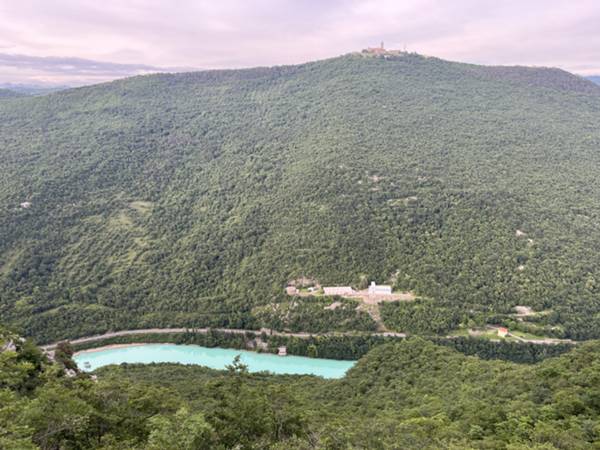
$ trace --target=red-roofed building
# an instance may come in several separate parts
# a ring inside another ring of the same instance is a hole
[[[384,47],[384,43],[382,41],[380,47],[369,47],[365,50],[367,53],[371,53],[379,55],[382,54],[386,53],[386,51]]]

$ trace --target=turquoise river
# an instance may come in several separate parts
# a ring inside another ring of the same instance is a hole
[[[210,348],[194,345],[156,344],[142,344],[116,348],[109,347],[80,352],[74,356],[74,360],[82,370],[91,371],[104,365],[127,363],[159,363],[163,362],[200,365],[215,369],[223,369],[232,362],[236,355],[240,355],[242,363],[246,364],[251,372],[267,371],[276,374],[311,374],[327,378],[341,378],[354,365],[356,361],[348,361],[292,356],[279,356],[271,354],[231,349],[215,348]]]

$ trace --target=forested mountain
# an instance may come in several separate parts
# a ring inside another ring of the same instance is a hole
[[[356,54],[294,66],[143,76],[36,97],[0,102],[0,317],[42,341],[115,329],[158,326],[224,326],[252,328],[266,325],[259,314],[260,306],[284,301],[283,288],[288,280],[305,275],[326,284],[359,284],[361,280],[392,281],[397,289],[414,291],[421,300],[382,310],[388,328],[415,333],[445,333],[463,323],[498,323],[523,304],[542,314],[526,319],[554,335],[579,339],[600,337],[600,183],[600,88],[587,80],[556,69],[475,66],[409,54],[378,56]],[[317,314],[335,316],[321,307]]]
[[[274,376],[266,374],[249,374],[243,365],[233,362],[228,371],[216,371],[201,367],[163,364],[110,366],[97,371],[97,380],[71,371],[70,349],[65,345],[57,355],[57,362],[50,364],[33,345],[0,331],[0,448],[25,450],[32,449],[174,450],[221,449],[331,449],[515,449],[563,450],[596,448],[599,441],[600,347],[597,342],[585,344],[566,354],[531,366],[467,357],[417,338],[398,343],[379,346],[359,361],[342,380],[326,380],[310,376]],[[12,350],[2,350],[8,339],[16,344]]]

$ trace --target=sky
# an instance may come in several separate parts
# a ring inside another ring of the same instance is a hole
[[[600,0],[256,0],[0,0],[0,82],[81,85],[150,72],[234,68],[298,63],[337,56],[384,42],[388,49],[403,49],[446,59],[480,64],[509,65],[554,66],[583,75],[600,75]]]

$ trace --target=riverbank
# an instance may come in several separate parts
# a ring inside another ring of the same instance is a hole
[[[401,338],[397,336],[369,335],[306,335],[275,333],[271,334],[250,332],[240,333],[232,333],[217,329],[210,330],[188,330],[183,333],[129,333],[106,337],[86,338],[86,341],[74,340],[70,342],[76,352],[112,345],[147,344],[193,344],[211,348],[215,347],[254,351],[260,353],[277,353],[279,347],[286,346],[288,354],[292,355],[343,360],[357,360],[375,346]],[[54,347],[47,346],[45,352],[52,352]]]
[[[206,335],[213,333],[227,334],[237,336],[253,336],[290,338],[307,339],[318,337],[353,337],[368,336],[402,338],[406,338],[406,333],[387,332],[375,333],[353,332],[311,333],[303,332],[285,332],[262,328],[263,329],[257,330],[220,328],[154,328],[150,329],[125,330],[105,333],[103,334],[67,340],[72,346],[79,346],[100,341],[104,341],[121,337],[141,335],[187,335],[191,334],[195,335],[202,334]],[[55,349],[59,342],[40,346],[45,351],[51,351]]]
[[[138,342],[139,343],[119,344],[114,344],[104,345],[100,347],[97,347],[79,350],[74,352],[73,356],[77,356],[81,355],[109,350],[132,347],[148,345],[148,343]]]
[[[228,329],[159,329],[127,330],[71,340],[70,342],[76,352],[110,345],[147,344],[154,343],[193,344],[211,348],[217,347],[241,350],[249,350],[261,353],[276,353],[279,346],[286,346],[288,354],[292,355],[343,360],[358,360],[376,346],[406,338],[403,333],[336,333],[320,334],[279,332],[268,330],[260,331]],[[444,337],[424,337],[439,345],[451,347],[464,354],[475,356],[485,359],[498,359],[521,363],[534,363],[550,357],[557,356],[573,348],[574,344],[558,343],[546,346],[536,343],[481,339],[466,336]],[[42,347],[51,357],[57,343]]]

